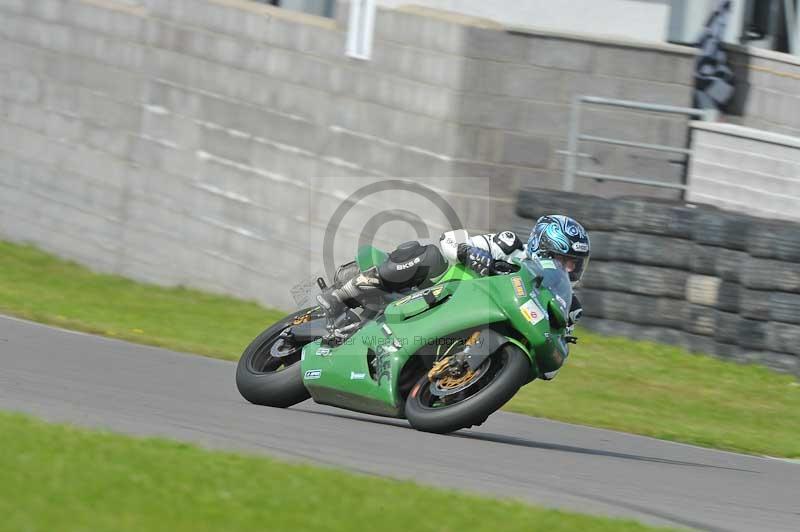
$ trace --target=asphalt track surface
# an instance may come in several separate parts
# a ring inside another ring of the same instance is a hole
[[[368,416],[306,402],[285,411],[246,404],[234,387],[234,363],[158,349],[53,328],[0,316],[0,409],[28,412],[47,419],[137,435],[154,435],[195,442],[207,447],[251,451],[291,460],[309,461],[365,473],[406,479],[488,495],[517,498],[547,506],[595,514],[630,517],[650,524],[723,531],[800,531],[800,465],[773,459],[735,454],[506,413],[496,413],[482,427],[444,436],[414,432],[404,421]]]

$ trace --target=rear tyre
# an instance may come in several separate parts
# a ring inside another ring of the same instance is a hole
[[[500,408],[515,395],[519,388],[529,380],[531,372],[531,361],[521,349],[512,344],[507,344],[495,352],[489,359],[488,370],[479,377],[479,381],[464,391],[471,393],[457,397],[450,402],[444,401],[431,393],[427,374],[423,375],[413,388],[406,401],[405,414],[412,427],[420,431],[438,433],[447,433],[482,424],[488,416]]]
[[[279,335],[297,320],[308,314],[313,309],[304,309],[281,320],[257,336],[245,350],[238,363],[236,375],[236,385],[241,395],[249,402],[260,405],[285,408],[306,400],[310,396],[303,383],[300,364],[302,345],[285,344]]]

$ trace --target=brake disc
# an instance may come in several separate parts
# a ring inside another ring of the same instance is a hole
[[[439,397],[446,397],[464,391],[479,381],[481,376],[487,371],[491,363],[491,359],[487,358],[476,371],[468,370],[463,376],[457,377],[448,376],[442,377],[438,377],[432,381],[429,388],[432,395]]]

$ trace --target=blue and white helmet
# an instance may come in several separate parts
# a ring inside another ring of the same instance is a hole
[[[590,242],[587,232],[581,224],[572,218],[561,215],[547,215],[539,218],[531,231],[527,246],[527,252],[530,257],[549,258],[557,260],[567,272],[572,283],[578,283],[588,266],[590,255]]]

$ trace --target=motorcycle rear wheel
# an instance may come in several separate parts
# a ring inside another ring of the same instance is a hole
[[[488,380],[474,392],[451,403],[446,403],[442,401],[430,391],[430,382],[427,374],[423,375],[413,388],[406,401],[405,410],[406,418],[415,429],[422,431],[442,434],[482,424],[486,418],[501,407],[513,397],[521,386],[529,381],[531,369],[530,359],[521,349],[512,344],[506,344],[491,355],[491,369],[480,378]]]
[[[302,346],[284,346],[278,343],[280,334],[295,322],[314,309],[308,308],[290,315],[271,326],[254,339],[245,350],[237,365],[236,380],[237,389],[246,400],[257,405],[285,408],[306,400],[311,397],[303,383],[300,362]],[[272,351],[286,356],[273,356]]]

